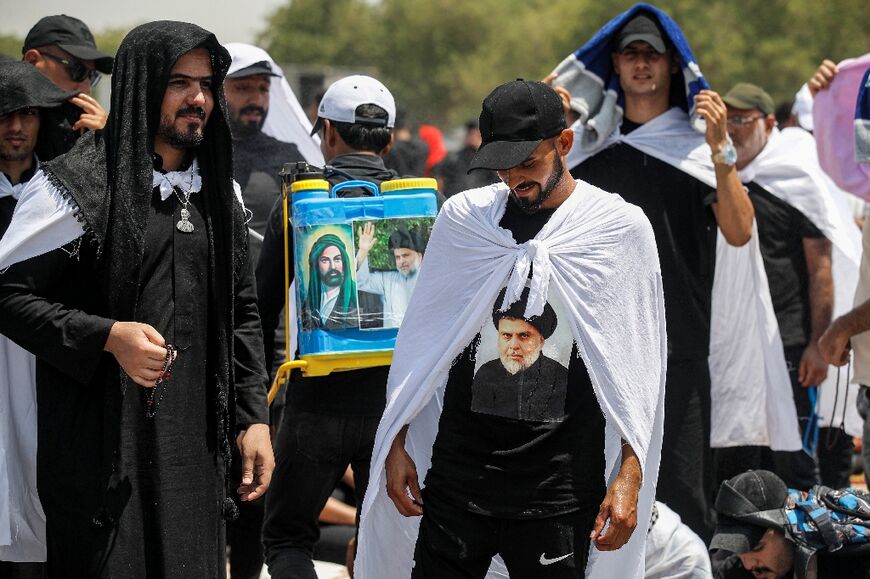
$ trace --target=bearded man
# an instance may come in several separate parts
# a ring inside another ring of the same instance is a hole
[[[306,310],[303,314],[304,328],[309,329],[320,327],[333,328],[344,328],[358,325],[357,312],[357,300],[354,282],[350,274],[350,265],[347,251],[343,241],[335,234],[325,234],[316,240],[309,254],[309,280],[305,302]]]
[[[493,313],[493,323],[498,332],[499,358],[485,363],[475,375],[472,384],[472,411],[509,418],[544,421],[559,420],[565,415],[565,402],[568,379],[568,369],[542,352],[546,340],[551,337],[557,326],[557,318],[552,307],[546,303],[542,315],[526,318],[523,313],[527,304],[528,287],[520,300],[503,312],[496,308]],[[502,304],[497,298],[496,304]]]
[[[0,278],[0,332],[36,355],[39,441],[37,486],[47,516],[48,577],[221,577],[225,575],[223,515],[233,515],[226,484],[231,442],[236,434],[243,461],[243,481],[238,491],[244,501],[261,497],[269,484],[273,461],[269,439],[265,373],[252,272],[247,252],[244,208],[232,180],[232,150],[221,86],[231,59],[214,35],[192,24],[165,21],[141,25],[129,33],[119,48],[113,82],[111,113],[105,130],[85,134],[69,153],[46,164],[24,192],[7,235],[0,244],[0,262],[7,270]]]
[[[371,271],[368,262],[368,254],[374,244],[375,224],[368,223],[359,230],[358,250],[356,258],[357,268],[357,282],[359,290],[372,293],[381,297],[383,301],[383,328],[395,328],[399,327],[405,314],[417,281],[417,275],[422,262],[425,245],[425,241],[421,232],[416,229],[409,230],[403,227],[393,232],[388,239],[388,249],[392,254],[396,267],[396,271]]]

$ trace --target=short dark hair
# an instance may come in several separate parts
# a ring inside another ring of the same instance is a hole
[[[388,112],[381,107],[373,104],[362,104],[355,109],[356,118],[373,119],[383,119],[383,126],[370,125],[362,123],[350,123],[331,121],[344,142],[350,147],[356,150],[379,153],[390,144],[392,130],[385,126],[388,118]]]

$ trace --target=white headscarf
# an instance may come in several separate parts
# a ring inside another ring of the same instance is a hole
[[[313,127],[284,76],[282,69],[276,64],[265,50],[252,45],[241,43],[228,43],[224,45],[232,57],[232,63],[228,71],[228,76],[240,70],[259,62],[268,62],[274,73],[281,76],[272,77],[270,92],[270,101],[268,113],[262,130],[266,134],[284,142],[295,144],[305,159],[312,164],[322,166],[324,161],[320,147],[319,137],[309,135]]]

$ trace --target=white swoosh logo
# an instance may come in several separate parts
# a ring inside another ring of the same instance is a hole
[[[546,566],[554,564],[567,558],[573,556],[573,551],[572,553],[551,559],[546,557],[544,552],[540,557],[539,562],[542,566]]]

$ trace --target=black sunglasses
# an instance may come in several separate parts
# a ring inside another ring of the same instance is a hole
[[[45,52],[41,52],[42,56],[46,57],[62,64],[67,72],[71,80],[77,83],[89,79],[91,86],[94,87],[98,84],[101,78],[101,74],[97,70],[89,68],[77,60],[73,62],[67,59]]]

